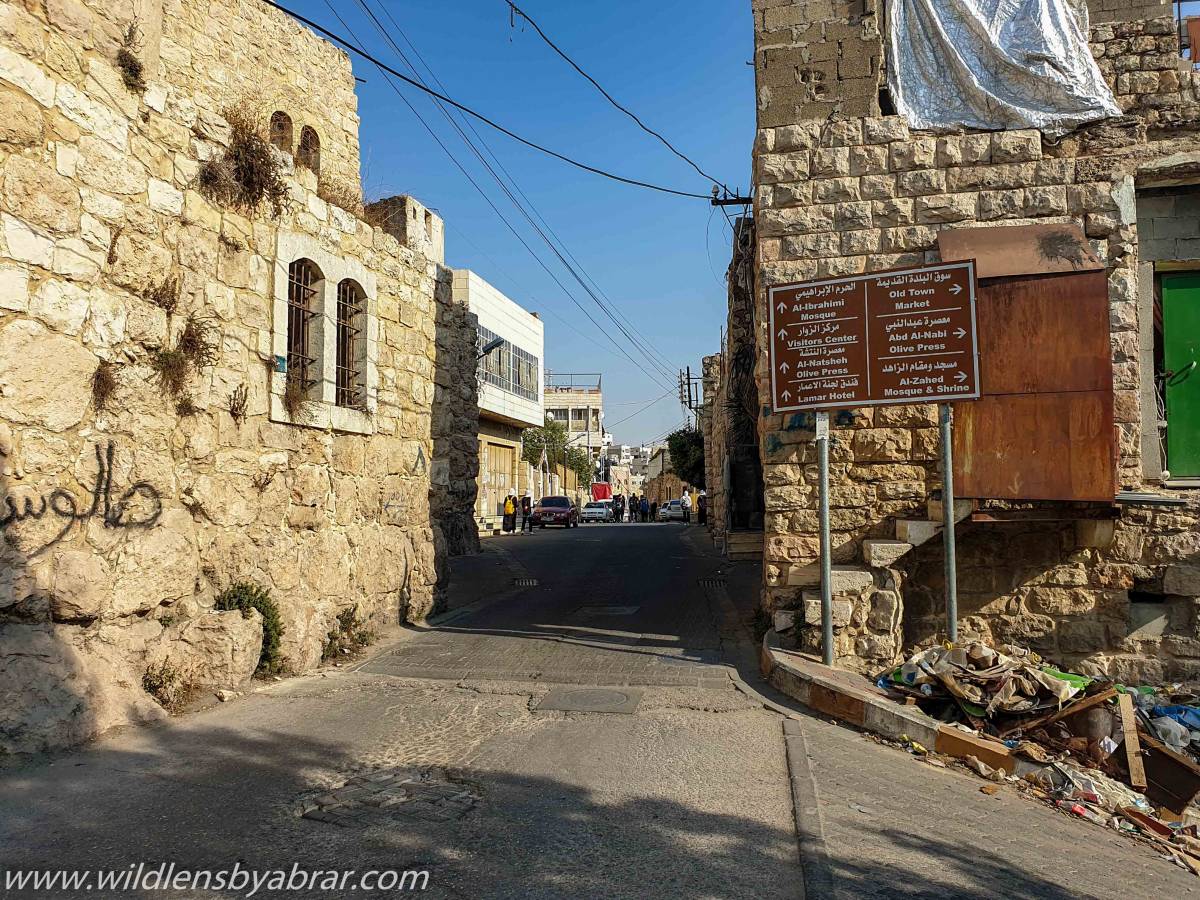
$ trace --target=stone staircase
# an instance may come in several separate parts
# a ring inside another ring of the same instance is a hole
[[[739,561],[743,560],[758,561],[762,560],[764,541],[764,531],[736,530],[725,533],[725,553],[727,558],[732,561]]]
[[[899,589],[903,577],[894,566],[914,548],[939,537],[942,531],[942,503],[938,498],[927,502],[926,518],[903,519],[895,521],[895,538],[866,538],[862,543],[858,562],[833,566],[831,582],[836,655],[840,663],[855,668],[874,669],[892,662],[901,645],[902,602]],[[819,651],[821,625],[820,564],[789,567],[786,573],[786,585],[803,587],[801,610],[777,612],[776,629],[794,624],[797,628],[801,650]],[[973,501],[961,500],[955,502],[955,521],[962,521],[976,509]]]

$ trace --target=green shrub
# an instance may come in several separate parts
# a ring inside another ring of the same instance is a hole
[[[240,610],[245,614],[252,609],[257,610],[263,618],[263,638],[257,674],[275,674],[282,670],[283,665],[280,648],[284,627],[281,621],[278,608],[268,591],[250,582],[238,582],[219,594],[216,599],[215,605],[218,610]]]
[[[367,647],[376,637],[375,632],[366,627],[366,623],[359,619],[354,608],[348,608],[336,616],[336,625],[328,632],[322,653],[322,660],[329,660],[347,653],[355,653]]]
[[[195,695],[196,689],[181,672],[165,660],[157,664],[151,665],[143,675],[142,682],[143,689],[168,711],[174,713],[180,712]]]

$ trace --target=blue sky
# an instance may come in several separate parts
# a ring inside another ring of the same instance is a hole
[[[484,140],[533,205],[618,310],[633,324],[648,350],[672,372],[716,351],[725,314],[724,269],[728,262],[730,237],[725,218],[705,201],[653,193],[581,172],[475,123]],[[676,0],[658,3],[521,0],[519,4],[556,43],[615,97],[719,180],[744,191],[749,181],[754,108],[750,4],[744,0]],[[355,57],[361,125],[364,188],[369,199],[408,192],[439,212],[446,221],[446,263],[475,271],[546,321],[546,367],[552,371],[603,373],[607,424],[619,444],[660,437],[685,417],[673,394],[622,424],[616,424],[668,390],[622,335],[617,338],[639,365],[620,355],[510,232],[371,64]],[[392,26],[379,7],[385,6],[452,97],[524,136],[601,169],[687,191],[706,194],[712,185],[612,106],[518,19],[512,28],[505,0],[368,0],[385,25]],[[597,321],[616,331],[513,206],[431,101],[403,84],[400,89],[539,256]],[[410,72],[354,0],[330,0],[363,46],[399,71]],[[283,0],[283,4],[340,34],[346,31],[324,0]],[[392,33],[400,47],[420,67],[403,38]]]

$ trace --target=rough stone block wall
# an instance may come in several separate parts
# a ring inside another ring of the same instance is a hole
[[[726,528],[726,493],[724,485],[724,478],[727,450],[728,413],[726,407],[728,396],[722,379],[724,364],[724,347],[721,353],[703,357],[702,365],[705,405],[699,419],[704,439],[707,516],[707,528],[719,546],[723,546]]]
[[[1178,72],[1178,45],[1169,19],[1093,28],[1094,50],[1131,116],[1082,129],[1054,143],[1034,130],[937,134],[913,132],[902,117],[853,114],[840,116],[795,106],[784,112],[761,97],[755,164],[759,322],[766,322],[765,293],[771,285],[938,261],[937,231],[961,226],[1072,222],[1082,227],[1108,271],[1120,484],[1143,488],[1140,394],[1145,376],[1139,365],[1137,186],[1166,177],[1198,178],[1200,143],[1191,122],[1195,95],[1190,75],[1174,82],[1163,74]],[[837,653],[852,665],[881,666],[892,661],[902,644],[933,640],[937,631],[939,540],[904,558],[890,558],[888,545],[863,545],[867,539],[895,539],[897,519],[926,519],[928,498],[940,485],[937,415],[934,406],[894,406],[841,411],[834,418],[831,445],[831,521],[834,563],[845,566]],[[1076,547],[1073,541],[1007,541],[983,531],[976,539],[980,555],[962,590],[973,602],[962,632],[1019,638],[1032,620],[1052,624],[1058,650],[1072,659],[1115,672],[1156,641],[1130,638],[1131,624],[1118,599],[1132,588],[1175,595],[1187,580],[1168,573],[1197,566],[1196,525],[1200,503],[1195,493],[1181,492],[1190,505],[1168,515],[1125,510],[1109,545]],[[765,608],[796,610],[802,643],[812,647],[818,609],[809,601],[818,553],[815,449],[812,414],[775,414],[769,409],[766,326],[758,327],[757,373],[764,412],[759,424],[766,491]],[[1088,612],[1066,596],[1046,597],[1061,590],[1089,591],[1112,621],[1082,628],[1073,618]],[[768,53],[786,50],[786,34],[760,23],[758,66],[770,68]],[[1192,672],[1187,654],[1164,650],[1171,672]],[[811,54],[812,24],[792,33],[797,49]],[[1189,640],[1199,636],[1200,620],[1193,609],[1182,628]],[[901,606],[910,594],[915,598],[911,616]]]
[[[1115,22],[1139,22],[1151,19],[1169,17],[1173,14],[1171,0],[1086,0],[1092,24]]]
[[[878,96],[882,77],[883,48],[877,20],[877,0],[815,0],[809,3],[792,0],[752,0],[756,33],[756,87],[760,127],[784,125],[804,119],[821,119],[833,114],[856,116],[879,114]]]
[[[377,623],[422,618],[436,602],[437,571],[430,508],[434,386],[447,366],[436,311],[451,293],[446,270],[317,195],[314,172],[286,169],[290,208],[278,219],[217,206],[196,189],[200,163],[224,152],[231,130],[221,111],[248,97],[265,117],[278,108],[321,132],[322,168],[358,182],[357,130],[352,77],[346,57],[255,0],[169,0],[164,5],[58,0],[0,7],[0,653],[0,752],[44,749],[86,739],[110,727],[164,714],[142,688],[147,667],[162,664],[196,686],[227,686],[249,677],[258,659],[260,619],[213,610],[214,595],[237,580],[268,587],[281,610],[285,666],[296,672],[315,666],[337,614],[353,606],[360,618]],[[272,310],[292,258],[276,259],[282,239],[349,266],[371,284],[378,400],[364,435],[296,425],[269,415],[275,331],[284,327]],[[215,338],[214,357],[187,374],[184,406],[168,397],[153,366],[160,350],[175,347],[190,316],[204,323]],[[128,89],[115,64],[118,41],[137,11],[146,88]],[[115,393],[102,404],[92,387],[103,362],[115,381]],[[175,311],[153,296],[174,281],[179,286]]]

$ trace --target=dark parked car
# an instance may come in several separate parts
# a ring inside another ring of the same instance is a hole
[[[532,513],[533,524],[543,528],[549,525],[561,525],[568,528],[579,526],[579,510],[567,496],[545,496],[534,507]]]

